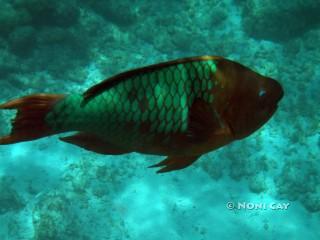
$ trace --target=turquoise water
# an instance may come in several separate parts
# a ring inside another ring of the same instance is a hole
[[[96,83],[116,73],[133,68],[187,56],[208,55],[220,55],[239,62],[263,74],[276,79],[282,84],[285,94],[274,117],[262,128],[249,137],[205,155],[190,167],[180,171],[159,175],[147,167],[160,161],[163,157],[133,153],[120,156],[105,156],[92,153],[62,142],[55,136],[35,141],[0,147],[0,240],[61,240],[75,239],[88,240],[185,239],[200,240],[223,239],[320,239],[320,153],[320,99],[319,95],[320,81],[320,3],[316,0],[301,1],[297,0],[225,0],[117,1],[68,0],[64,1],[30,0],[0,0],[0,101],[4,102],[10,99],[36,92],[65,93],[77,91],[81,92]],[[9,120],[13,115],[7,111],[0,111],[0,129],[1,135],[9,130]]]

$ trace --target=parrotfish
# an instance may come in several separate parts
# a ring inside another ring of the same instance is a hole
[[[0,144],[9,144],[32,140],[56,134],[76,131],[72,135],[60,138],[61,140],[100,154],[118,155],[133,152],[166,156],[166,159],[150,167],[160,167],[159,173],[182,169],[192,164],[202,155],[226,145],[236,140],[242,139],[253,133],[269,120],[274,113],[283,94],[283,90],[279,82],[271,78],[263,76],[236,62],[222,57],[214,56],[200,56],[180,59],[156,64],[124,72],[111,77],[93,86],[83,93],[65,94],[50,94],[46,93],[30,95],[6,102],[0,105],[0,109],[18,109],[16,116],[12,121],[11,133],[0,138]]]

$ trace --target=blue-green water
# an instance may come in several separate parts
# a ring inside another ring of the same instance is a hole
[[[83,240],[144,239],[149,240],[166,239],[201,240],[224,239],[320,239],[320,113],[319,109],[320,69],[320,2],[316,0],[265,0],[206,0],[124,1],[108,0],[104,1],[78,0],[53,1],[43,0],[0,0],[0,102],[28,94],[39,92],[65,93],[75,91],[82,91],[113,74],[132,68],[182,57],[202,55],[220,55],[239,62],[265,75],[279,80],[284,88],[285,94],[274,117],[262,128],[247,138],[205,155],[188,169],[160,175],[147,167],[160,161],[163,157],[135,153],[119,156],[106,156],[95,154],[61,142],[55,136],[35,141],[0,147],[0,240],[61,240],[78,239]],[[5,111],[0,111],[0,134],[7,132],[12,113]]]

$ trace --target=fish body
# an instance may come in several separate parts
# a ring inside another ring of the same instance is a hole
[[[260,127],[272,116],[283,93],[281,86],[277,81],[260,75],[238,63],[217,56],[202,56],[175,60],[132,70],[114,76],[92,87],[83,94],[59,95],[37,94],[11,101],[0,106],[0,108],[19,110],[10,135],[0,139],[0,144],[6,144],[30,140],[58,133],[72,131],[79,131],[74,135],[62,139],[62,140],[79,146],[88,150],[104,154],[121,154],[135,151],[150,154],[164,155],[169,157],[154,167],[164,167],[157,172],[165,172],[179,169],[189,166],[203,154],[216,149],[238,139],[246,137]],[[30,131],[33,126],[34,130]]]

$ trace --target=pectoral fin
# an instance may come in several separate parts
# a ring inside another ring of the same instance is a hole
[[[229,125],[221,117],[218,113],[211,105],[200,99],[196,99],[192,105],[190,110],[189,119],[189,124],[186,135],[189,141],[193,143],[198,143],[196,144],[204,143],[208,141],[210,137],[215,136],[217,139],[222,138],[224,139],[232,136],[232,132]]]
[[[159,170],[158,169],[157,173],[162,173],[177,170],[185,168],[189,166],[197,160],[200,156],[199,155],[197,156],[169,156],[164,160],[157,164],[150,166],[150,168],[157,167],[164,167]]]
[[[118,155],[128,153],[128,151],[119,148],[101,139],[97,136],[93,134],[82,132],[69,136],[60,138],[60,140],[68,143],[76,145],[87,150],[102,154],[113,155]]]

